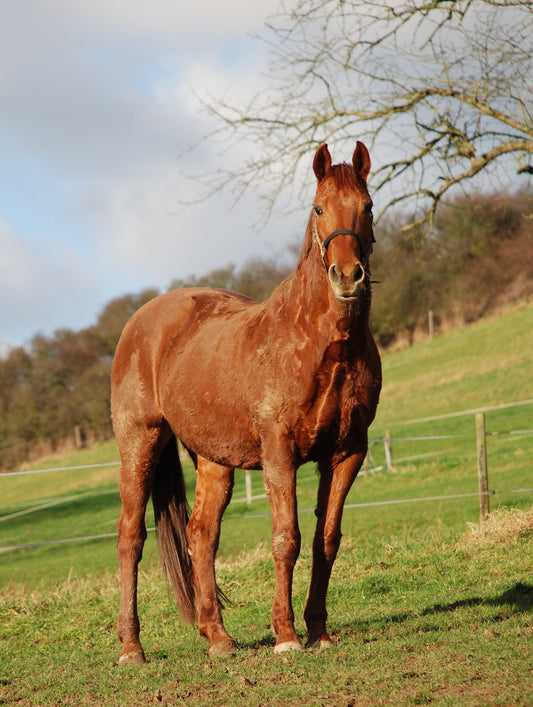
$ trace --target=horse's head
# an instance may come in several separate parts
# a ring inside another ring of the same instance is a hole
[[[322,145],[317,151],[314,159],[313,168],[318,182],[314,205],[314,212],[311,217],[313,233],[320,251],[333,292],[337,300],[344,302],[352,302],[358,300],[365,288],[369,276],[368,261],[374,239],[372,225],[372,201],[367,189],[366,181],[370,166],[370,157],[366,146],[358,140],[353,156],[351,165],[345,164],[333,165],[327,145]]]

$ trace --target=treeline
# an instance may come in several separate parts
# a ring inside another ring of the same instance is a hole
[[[373,286],[372,328],[381,347],[392,345],[400,336],[412,340],[416,332],[426,327],[428,311],[432,309],[437,326],[445,322],[470,321],[497,307],[532,296],[533,290],[533,198],[528,192],[459,199],[440,210],[431,237],[401,228],[401,222],[381,224],[376,230],[377,241],[372,261],[372,276],[380,283]],[[58,330],[50,337],[36,335],[27,347],[15,348],[0,361],[0,470],[14,468],[29,458],[53,451],[60,446],[106,439],[112,435],[109,412],[110,396],[109,377],[114,350],[124,324],[141,305],[158,294],[157,289],[115,298],[103,310],[94,326],[80,331]],[[169,289],[187,286],[211,286],[236,290],[259,300],[265,299],[294,266],[299,247],[291,244],[284,259],[252,259],[239,268],[229,265],[206,274],[172,282]]]
[[[380,282],[374,289],[372,313],[372,328],[381,347],[389,346],[399,337],[407,337],[411,342],[416,331],[427,329],[428,311],[433,311],[437,326],[469,322],[513,302],[528,299],[533,293],[533,193],[521,191],[512,195],[505,193],[461,198],[439,209],[431,237],[409,230],[402,230],[400,222],[383,224],[378,230],[376,247],[372,262],[372,277]]]
[[[25,460],[41,456],[69,443],[81,444],[110,438],[112,434],[110,419],[110,371],[115,347],[125,322],[142,304],[158,294],[157,290],[148,290],[137,295],[128,295],[112,301],[105,307],[94,326],[79,331],[57,330],[51,338],[36,334],[27,347],[16,348],[0,361],[0,470],[14,468]]]

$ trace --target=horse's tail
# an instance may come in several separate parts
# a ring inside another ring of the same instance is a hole
[[[192,564],[188,549],[186,530],[189,517],[189,510],[186,497],[183,472],[178,451],[176,438],[173,436],[164,449],[156,470],[152,491],[152,498],[155,514],[156,532],[162,569],[168,584],[173,588],[182,621],[194,625],[196,618],[192,577]]]

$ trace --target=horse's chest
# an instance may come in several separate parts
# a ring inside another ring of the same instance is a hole
[[[308,395],[300,407],[299,417],[295,430],[295,440],[300,456],[304,459],[315,459],[331,449],[339,450],[350,447],[358,431],[365,426],[361,413],[361,406],[365,407],[366,393],[356,373],[340,363],[325,374],[318,375],[316,380],[310,385]]]

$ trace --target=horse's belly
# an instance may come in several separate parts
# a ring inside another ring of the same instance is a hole
[[[176,401],[172,406],[171,411],[166,411],[165,416],[175,434],[189,450],[211,461],[235,468],[252,469],[261,469],[260,447],[246,421],[241,419],[236,410],[229,409],[215,402],[192,406],[187,405],[187,401]]]

